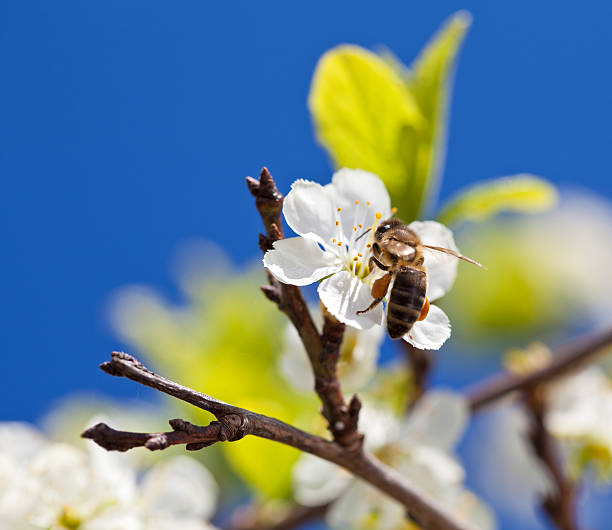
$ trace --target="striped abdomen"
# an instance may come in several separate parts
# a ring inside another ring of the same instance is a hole
[[[419,317],[425,301],[426,289],[426,273],[420,270],[408,267],[402,267],[395,275],[394,282],[392,286],[387,311],[387,328],[389,335],[392,339],[400,338],[410,330]]]

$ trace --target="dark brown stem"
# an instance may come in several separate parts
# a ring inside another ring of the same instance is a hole
[[[178,384],[152,372],[130,355],[113,351],[110,361],[100,366],[107,374],[127,378],[191,404],[215,415],[220,425],[215,426],[215,422],[206,427],[196,427],[186,422],[182,425],[175,422],[172,426],[193,443],[192,450],[211,443],[213,434],[217,435],[217,441],[235,441],[247,435],[254,435],[291,446],[337,464],[376,487],[405,506],[409,514],[421,527],[433,530],[467,530],[467,527],[453,520],[446,512],[420,493],[401,475],[361,449],[357,451],[349,451],[345,446],[302,431],[279,420],[234,406]],[[98,425],[85,431],[82,435],[109,449],[122,450],[139,445],[147,446],[147,442],[161,434],[126,433]],[[173,433],[162,433],[161,437],[166,439]],[[163,448],[155,444],[148,449],[158,449]]]
[[[466,394],[472,410],[475,411],[513,392],[530,388],[540,383],[551,381],[576,369],[593,360],[593,357],[600,353],[603,348],[612,344],[612,327],[599,332],[585,335],[553,351],[553,360],[546,366],[525,375],[519,375],[508,372],[502,373],[482,382],[476,384],[466,390]]]
[[[351,450],[359,451],[364,437],[357,430],[358,416],[361,404],[357,396],[353,396],[348,406],[342,393],[336,370],[336,365],[339,357],[345,326],[324,310],[324,329],[322,335],[318,332],[301,291],[298,287],[281,283],[268,273],[269,285],[262,286],[262,290],[266,297],[278,305],[279,309],[286,314],[296,329],[307,352],[313,371],[315,383],[315,390],[322,404],[322,413],[328,422],[328,427],[335,441]],[[284,238],[281,219],[283,198],[267,168],[263,168],[258,180],[247,177],[247,185],[251,194],[255,197],[255,203],[267,233],[259,235],[259,245],[263,253],[272,249],[274,242]]]
[[[532,387],[525,391],[525,408],[530,420],[529,439],[536,455],[542,462],[550,475],[554,490],[546,494],[542,500],[542,507],[560,530],[578,530],[575,511],[576,489],[575,484],[569,479],[564,471],[557,444],[546,428],[545,423],[545,401],[542,387]]]
[[[428,385],[428,377],[433,364],[433,359],[431,353],[426,350],[418,349],[406,341],[401,340],[401,346],[402,350],[411,368],[414,390],[408,402],[411,407],[420,399],[427,389]]]

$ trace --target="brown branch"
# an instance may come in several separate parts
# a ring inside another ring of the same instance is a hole
[[[521,375],[505,372],[492,377],[469,388],[465,391],[473,412],[515,391],[528,389],[540,383],[551,381],[576,369],[593,360],[593,357],[600,353],[603,348],[612,344],[612,327],[605,330],[583,336],[553,351],[553,361],[546,366],[525,375]]]
[[[578,530],[575,510],[576,488],[574,483],[565,473],[557,444],[546,428],[545,423],[545,402],[541,387],[534,387],[525,391],[525,408],[530,420],[529,439],[536,455],[543,463],[550,475],[554,490],[546,494],[542,500],[542,507],[560,530]]]
[[[279,309],[286,314],[296,329],[307,352],[313,371],[315,382],[315,390],[322,404],[322,413],[328,422],[328,427],[335,441],[351,450],[359,451],[364,437],[357,430],[358,416],[361,404],[357,396],[353,396],[348,406],[342,393],[336,369],[345,326],[324,310],[325,323],[322,336],[317,330],[301,292],[298,287],[281,283],[268,272],[269,284],[261,288],[266,297],[278,305]],[[263,168],[258,181],[248,176],[246,180],[250,192],[255,198],[256,207],[263,221],[266,233],[259,236],[259,245],[263,253],[273,248],[273,242],[284,238],[281,218],[283,198],[267,168]]]
[[[200,438],[192,443],[208,445],[215,431],[219,440],[235,441],[246,435],[252,435],[282,443],[312,454],[341,466],[379,489],[404,505],[410,515],[421,527],[433,530],[467,530],[466,526],[456,522],[447,513],[428,498],[415,490],[411,484],[401,475],[361,449],[357,451],[351,451],[339,444],[305,432],[276,419],[234,406],[178,384],[152,372],[130,355],[113,351],[110,362],[102,363],[101,368],[107,373],[115,376],[124,377],[184,401],[215,415],[220,425],[215,426],[214,422],[206,428],[173,422],[173,428],[193,436],[204,435],[204,441]],[[85,431],[82,435],[109,449],[124,450],[137,443],[153,450],[161,446],[148,447],[147,442],[160,434],[126,433],[98,425]],[[161,433],[161,439],[166,438],[173,433]]]

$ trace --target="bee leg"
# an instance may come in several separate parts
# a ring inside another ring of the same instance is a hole
[[[384,298],[385,297],[380,297],[382,298],[376,298],[366,309],[362,310],[356,312],[357,315],[365,313],[369,311],[381,303]]]
[[[373,256],[371,256],[368,262],[368,266],[370,270],[373,270],[373,264],[377,266],[380,269],[384,271],[388,271],[390,267],[383,264],[376,258]]]
[[[386,294],[393,275],[394,274],[390,273],[378,279],[374,283],[372,289],[372,295],[374,298],[374,300],[365,310],[357,311],[356,314],[361,314],[366,312],[372,309],[378,305],[384,298]]]

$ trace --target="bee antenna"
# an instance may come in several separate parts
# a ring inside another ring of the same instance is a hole
[[[355,243],[357,241],[366,235],[371,229],[372,228],[367,228],[366,230],[355,239]]]
[[[462,255],[457,252],[447,248],[428,245],[420,245],[423,247],[433,250],[445,253],[453,256],[464,261],[468,262],[481,268],[487,270],[487,268],[478,262]]]

